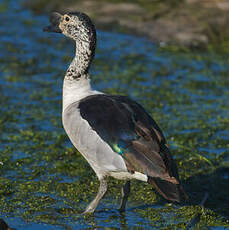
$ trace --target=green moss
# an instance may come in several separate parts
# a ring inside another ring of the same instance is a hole
[[[196,229],[204,229],[208,227],[229,227],[228,198],[229,155],[228,148],[228,92],[229,82],[228,78],[229,60],[225,56],[205,51],[205,53],[172,46],[157,49],[149,45],[145,53],[133,50],[126,52],[125,47],[131,45],[130,39],[121,43],[114,35],[107,38],[108,47],[99,46],[96,58],[92,67],[92,80],[97,89],[101,89],[109,93],[129,95],[142,104],[155,119],[165,133],[178,166],[182,182],[190,198],[188,202],[181,205],[169,204],[156,194],[150,185],[137,181],[133,181],[131,193],[126,214],[117,213],[123,182],[109,178],[109,191],[94,216],[82,217],[80,214],[95,195],[98,189],[99,183],[93,171],[80,153],[73,148],[63,129],[61,122],[61,87],[64,71],[70,59],[70,55],[62,56],[62,52],[70,53],[72,46],[68,40],[45,39],[42,35],[34,35],[30,38],[36,45],[29,49],[16,41],[4,43],[2,47],[1,65],[0,110],[0,199],[1,215],[20,217],[26,222],[43,222],[53,227],[57,225],[69,230],[72,226],[87,226],[87,228],[114,228],[129,229],[134,228],[185,229],[192,219],[196,220]],[[210,194],[203,210],[199,205],[206,191]],[[24,29],[34,26],[33,22],[21,20]],[[142,43],[142,50],[145,44],[141,39],[137,44]]]

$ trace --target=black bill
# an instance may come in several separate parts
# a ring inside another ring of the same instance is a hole
[[[44,27],[43,30],[45,32],[53,32],[60,33],[62,32],[60,28],[59,27],[60,21],[62,17],[62,15],[56,12],[53,12],[50,16],[50,23],[51,25]]]

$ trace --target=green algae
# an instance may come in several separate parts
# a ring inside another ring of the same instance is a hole
[[[157,49],[146,42],[137,40],[137,44],[141,43],[147,46],[144,52],[139,53],[133,49],[127,52],[124,47],[131,46],[132,37],[114,37],[112,33],[107,39],[108,46],[103,47],[103,42],[99,44],[97,55],[92,67],[92,80],[95,87],[109,93],[130,95],[141,103],[155,119],[164,131],[178,165],[180,176],[190,200],[181,205],[167,203],[153,191],[150,185],[137,181],[133,181],[131,193],[126,214],[120,214],[116,211],[120,199],[123,182],[109,178],[109,191],[106,197],[102,202],[94,216],[82,217],[80,214],[95,195],[98,189],[99,183],[94,173],[80,153],[75,150],[64,132],[61,123],[61,85],[64,72],[71,58],[67,53],[72,52],[73,48],[69,41],[62,38],[54,39],[45,35],[40,34],[30,38],[36,45],[29,49],[14,42],[9,41],[1,46],[2,51],[5,56],[0,56],[1,61],[0,112],[0,152],[0,214],[9,217],[19,217],[26,222],[46,223],[52,226],[59,226],[63,229],[109,227],[127,229],[135,227],[169,229],[185,229],[191,220],[197,216],[198,220],[195,228],[203,229],[215,227],[229,227],[228,198],[229,157],[228,130],[229,121],[228,116],[229,107],[227,90],[229,85],[228,77],[229,63],[225,56],[212,53],[201,53],[169,47]],[[34,24],[25,19],[21,22],[25,31],[30,30]],[[199,205],[206,191],[209,192],[209,197],[203,209]],[[114,48],[113,41],[120,43]],[[102,32],[99,39],[104,39]],[[17,228],[17,222],[12,227]],[[46,53],[41,52],[46,48]],[[63,50],[66,54],[62,55]]]
[[[98,183],[92,171],[79,153],[71,147],[64,147],[68,139],[62,130],[60,134],[50,131],[43,131],[33,127],[20,130],[13,134],[8,135],[7,140],[12,146],[1,153],[1,161],[4,167],[1,166],[1,175],[10,175],[0,180],[1,186],[1,197],[0,204],[4,213],[19,215],[27,221],[35,221],[53,224],[61,224],[63,216],[70,217],[80,213],[97,191]],[[220,179],[221,175],[220,169],[228,173],[228,167],[221,157],[213,154],[210,158],[197,150],[198,145],[206,146],[213,133],[224,129],[229,119],[219,117],[220,123],[208,134],[209,125],[203,120],[190,124],[186,124],[186,118],[174,110],[170,111],[181,118],[169,122],[167,129],[163,121],[168,119],[167,114],[160,113],[158,107],[156,115],[158,122],[164,125],[163,129],[168,130],[172,127],[176,128],[167,138],[173,140],[172,146],[176,149],[175,153],[181,176],[184,180],[184,184],[189,196],[193,193],[192,202],[198,204],[205,190],[210,191],[210,199],[207,203],[205,213],[201,215],[198,226],[229,226],[224,216],[228,216],[226,203],[224,199],[227,195],[228,190],[226,180]],[[135,208],[134,212],[145,218],[156,227],[165,229],[169,227],[180,228],[185,228],[187,222],[200,212],[199,206],[165,206],[159,209],[154,207],[141,209]],[[154,204],[158,202],[164,205],[152,190],[151,186],[138,182],[133,182],[132,191],[130,198],[130,205]],[[154,96],[155,103],[150,101],[151,93],[143,94],[143,98],[148,98],[144,104],[148,110],[156,105],[156,101],[160,99],[162,106],[167,103],[171,106],[177,103],[192,106],[188,98],[184,98],[180,101],[171,98],[175,93],[166,91],[168,84],[163,82],[160,87],[165,90],[158,90],[159,95]],[[119,86],[108,88],[107,92],[124,92],[128,83],[137,79],[131,80],[135,74],[139,74],[140,69],[131,67],[133,63],[125,57],[131,63],[119,68],[126,68],[130,64],[130,71],[118,76]],[[118,202],[120,195],[120,189],[122,182],[111,180],[109,184],[111,188],[108,196],[110,202]],[[45,111],[37,110],[32,107],[32,111],[28,111],[37,119],[42,120],[46,118]],[[1,118],[3,123],[18,123],[17,118],[5,115]],[[27,154],[23,158],[14,160],[9,159],[15,150]],[[179,130],[185,129],[203,129],[195,133],[179,134]],[[226,141],[219,138],[212,141],[216,147],[225,146]],[[37,96],[34,91],[29,99],[37,101],[42,101],[44,96]],[[140,87],[134,92],[139,98],[142,92]],[[198,89],[198,85],[186,85],[187,88]],[[69,207],[58,207],[59,200]],[[68,177],[72,182],[62,182],[63,177]],[[168,75],[162,67],[161,77]],[[60,127],[60,114],[55,121]],[[33,126],[34,118],[28,122]],[[169,216],[170,222],[163,223]],[[118,63],[115,68],[118,72]],[[180,129],[181,120],[183,125]],[[43,94],[37,91],[38,95]],[[132,87],[136,87],[137,83]]]

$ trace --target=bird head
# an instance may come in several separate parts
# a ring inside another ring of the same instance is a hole
[[[43,28],[43,31],[48,32],[52,32],[61,33],[70,38],[76,41],[95,42],[96,38],[96,31],[94,26],[91,20],[86,14],[79,12],[62,14],[55,12],[53,12],[50,16],[50,25]]]

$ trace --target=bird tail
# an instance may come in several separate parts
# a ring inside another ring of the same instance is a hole
[[[162,180],[162,179],[156,177],[152,177],[148,176],[148,180],[147,182],[153,186],[157,191],[160,194],[166,199],[170,201],[177,202],[183,202],[183,201],[188,199],[188,197],[184,191],[182,185],[178,183],[173,183],[166,180]]]

